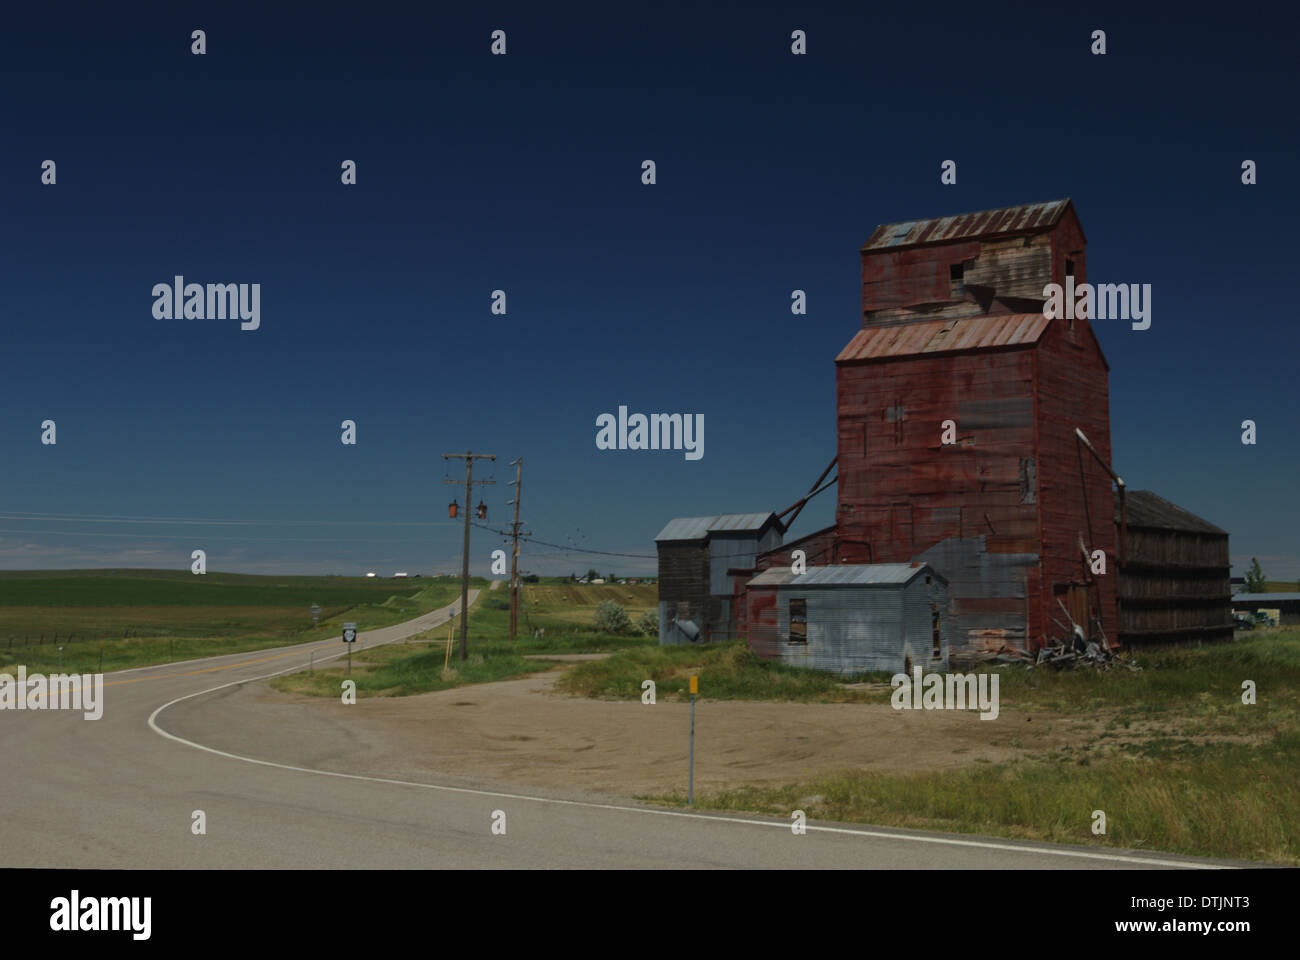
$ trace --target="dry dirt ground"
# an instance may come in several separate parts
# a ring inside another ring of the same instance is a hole
[[[401,698],[369,698],[347,706],[337,700],[278,693],[261,683],[236,687],[192,708],[185,720],[200,742],[243,755],[323,769],[402,779],[426,779],[435,774],[477,786],[506,785],[624,797],[686,791],[689,704],[677,702],[604,701],[569,697],[552,691],[561,667],[525,678]],[[1030,716],[1004,708],[998,720],[981,721],[978,712],[895,710],[888,705],[779,703],[699,700],[696,710],[696,788],[711,791],[746,785],[782,784],[845,770],[910,773],[1007,760],[1086,741],[1102,727],[1097,719]],[[204,710],[219,711],[222,723],[202,716]]]

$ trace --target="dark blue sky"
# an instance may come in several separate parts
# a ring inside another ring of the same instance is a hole
[[[3,229],[0,567],[188,566],[191,549],[205,548],[210,569],[352,573],[457,569],[461,528],[447,519],[442,453],[471,448],[500,456],[487,500],[493,525],[507,520],[506,460],[524,455],[526,526],[548,541],[653,556],[652,538],[671,516],[782,509],[805,490],[835,453],[834,357],[860,326],[859,248],[876,224],[1071,196],[1087,234],[1090,280],[1153,284],[1152,328],[1097,321],[1109,365],[1114,465],[1134,489],[1151,489],[1231,531],[1236,574],[1257,554],[1272,577],[1300,577],[1296,277],[1295,24],[1267,6],[1196,22],[1185,6],[1149,16],[1093,5],[1082,11],[845,5],[490,5],[472,8],[313,5],[285,15],[225,9],[5,13],[0,201]],[[261,329],[242,333],[236,320],[154,320],[151,287],[178,274],[190,281],[261,283]],[[597,451],[595,418],[622,405],[636,411],[705,414],[705,454]],[[649,572],[655,563],[528,549],[525,569]],[[794,536],[831,522],[831,491],[800,517]],[[86,522],[101,517],[243,520],[251,523]],[[500,537],[477,531],[473,559],[480,574]],[[793,288],[808,291],[809,315],[790,315]],[[507,30],[508,55],[489,55],[490,32]],[[808,31],[808,55],[790,55],[792,29]],[[39,423],[56,419],[58,445],[41,446]],[[343,418],[358,422],[356,447],[338,442]],[[1258,186],[1240,184],[1242,160],[1258,162]],[[495,288],[507,291],[508,316],[488,312]],[[340,184],[341,161],[358,162],[357,186]],[[1258,445],[1240,444],[1244,418],[1258,422]],[[939,184],[944,159],[958,161],[957,185]],[[1107,30],[1108,55],[1088,53],[1096,28]],[[189,53],[194,28],[207,31],[207,55]],[[57,161],[57,186],[39,183],[44,159]],[[657,162],[658,184],[641,185],[642,160]]]

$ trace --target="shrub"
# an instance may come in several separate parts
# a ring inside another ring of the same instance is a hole
[[[594,623],[600,631],[613,634],[620,634],[628,631],[630,624],[630,619],[625,609],[612,600],[605,600],[597,605],[594,616]]]
[[[636,626],[640,633],[645,636],[658,636],[659,632],[659,623],[658,618],[654,613],[646,611],[636,620]]]

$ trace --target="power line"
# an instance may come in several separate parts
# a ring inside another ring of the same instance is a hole
[[[424,538],[350,538],[318,537],[312,538],[217,536],[205,534],[197,535],[181,535],[157,533],[102,533],[82,531],[42,530],[0,528],[0,534],[11,534],[26,538],[37,538],[54,535],[77,537],[90,537],[114,539],[139,539],[150,540],[171,539],[191,541],[283,542],[312,543],[326,545],[341,543],[428,543]]]
[[[305,525],[403,526],[408,527],[453,526],[458,524],[441,521],[288,520],[258,520],[203,518],[178,518],[113,515],[90,515],[35,513],[0,514],[0,519],[23,522],[140,523],[158,524],[280,526]],[[161,539],[190,539],[188,535],[108,533],[81,533],[70,531],[16,529],[0,529],[0,533],[21,534],[31,536],[58,535],[114,538]],[[421,540],[378,538],[294,538],[216,537],[209,536],[205,539],[220,539],[253,542],[314,542],[323,543],[346,542],[425,542]],[[519,539],[568,552],[641,559],[657,559],[657,556],[598,550],[544,541],[530,535],[520,534]],[[511,538],[513,533],[471,521],[472,526]]]
[[[257,520],[201,518],[154,517],[115,515],[62,514],[26,512],[12,512],[0,515],[0,520],[102,523],[147,523],[197,525],[204,524],[227,525],[254,525],[277,526],[306,525],[416,526],[457,526],[447,521],[379,521],[357,520]]]
[[[530,542],[556,548],[566,552],[574,552],[643,559],[659,559],[654,555],[642,555],[598,550],[551,543],[531,536],[520,535],[520,539],[526,540]],[[512,536],[511,532],[497,529],[473,522],[473,526],[508,537]]]

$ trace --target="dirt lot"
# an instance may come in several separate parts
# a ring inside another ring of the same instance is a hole
[[[228,699],[238,699],[242,722],[217,736],[205,725],[203,742],[247,755],[339,771],[417,779],[439,774],[477,784],[504,784],[623,797],[664,793],[686,787],[689,705],[682,703],[611,702],[571,698],[551,691],[560,668],[527,678],[408,697],[364,699],[355,705],[278,693],[261,684],[232,689]],[[977,712],[894,710],[886,704],[816,704],[700,700],[696,709],[696,785],[709,791],[749,784],[779,784],[846,769],[888,772],[912,772],[999,761],[1059,747],[1101,727],[1095,719],[1028,717],[1005,708],[997,721],[981,721]]]

